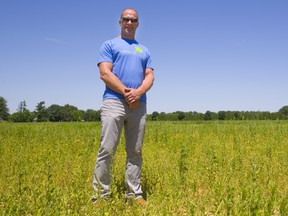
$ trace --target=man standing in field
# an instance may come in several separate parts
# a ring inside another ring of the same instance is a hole
[[[151,63],[150,53],[148,49],[135,40],[135,34],[139,24],[139,17],[136,10],[128,8],[121,13],[119,23],[121,27],[121,36],[107,41],[101,46],[98,64],[100,72],[100,77],[104,82],[106,86],[101,107],[101,122],[102,126],[101,137],[101,145],[99,149],[94,173],[93,186],[97,194],[92,201],[96,202],[98,198],[107,199],[111,194],[111,187],[110,189],[112,159],[115,154],[119,142],[122,129],[124,127],[126,146],[126,180],[127,188],[126,199],[135,199],[138,204],[145,204],[146,202],[142,196],[142,191],[140,183],[142,164],[142,149],[146,120],[146,92],[152,87],[154,80],[154,70]]]

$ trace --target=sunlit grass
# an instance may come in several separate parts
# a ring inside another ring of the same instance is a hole
[[[96,208],[89,199],[93,196],[92,177],[100,139],[100,123],[40,123],[22,124],[4,123],[0,124],[0,214],[5,215],[138,215],[273,215],[284,215],[288,213],[288,122],[282,121],[251,121],[231,122],[148,122],[143,150],[143,167],[142,184],[148,204],[144,209],[125,202],[125,152],[124,141],[122,137],[115,159],[113,169],[112,199],[107,202],[100,202]]]

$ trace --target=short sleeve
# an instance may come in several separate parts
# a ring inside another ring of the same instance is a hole
[[[102,62],[113,62],[112,51],[111,47],[111,43],[108,41],[107,41],[103,43],[100,49],[98,61],[97,65],[100,66],[98,65]]]
[[[147,59],[146,68],[151,68],[153,71],[154,69],[152,62],[151,56],[149,51],[147,49]]]

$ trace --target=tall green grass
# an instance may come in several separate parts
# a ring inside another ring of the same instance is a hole
[[[100,202],[97,207],[93,205],[90,199],[93,194],[92,183],[93,171],[99,146],[100,132],[100,123],[34,123],[26,124],[0,123],[0,215],[288,215],[288,122],[274,121],[252,121],[230,122],[148,122],[143,150],[143,165],[142,186],[149,205],[142,207],[125,202],[125,161],[126,157],[123,136],[114,160],[113,172],[112,199],[106,202]]]

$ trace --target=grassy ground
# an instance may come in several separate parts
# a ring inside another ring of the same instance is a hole
[[[0,123],[0,215],[7,215],[229,215],[288,215],[288,121],[260,121],[218,122],[211,122],[148,122],[143,151],[144,162],[143,167],[142,184],[148,204],[145,208],[125,202],[125,157],[124,139],[122,138],[116,155],[113,170],[112,199],[106,202],[100,202],[97,207],[93,206],[90,199],[93,194],[92,183],[92,178],[100,137],[100,123]]]

